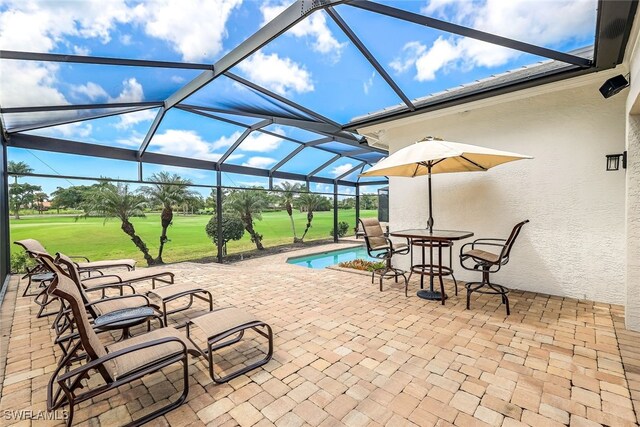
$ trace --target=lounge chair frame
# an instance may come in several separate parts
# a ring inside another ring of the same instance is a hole
[[[94,332],[91,328],[87,328],[88,322],[79,292],[67,282],[65,290],[59,286],[61,280],[72,281],[50,258],[45,258],[44,262],[56,273],[56,277],[48,288],[49,292],[61,299],[65,300],[70,307],[74,318],[85,320],[75,322],[79,332],[79,339],[61,361],[58,367],[54,372],[47,391],[47,409],[52,411],[68,404],[69,408],[69,415],[66,421],[67,426],[71,426],[76,405],[82,402],[93,398],[103,393],[176,363],[181,363],[183,368],[183,391],[178,399],[126,425],[135,426],[141,425],[178,407],[186,400],[189,389],[188,354],[199,354],[193,351],[189,351],[184,341],[176,337],[164,337],[134,345],[100,356],[89,337]],[[105,363],[124,355],[165,344],[172,342],[180,343],[180,351],[175,351],[115,378],[109,373]],[[105,383],[91,390],[78,393],[83,387],[82,380],[89,377],[92,371],[98,371]],[[85,360],[89,360],[85,364],[70,370],[72,363]],[[54,391],[54,378],[60,390]],[[84,353],[79,352],[84,349]]]

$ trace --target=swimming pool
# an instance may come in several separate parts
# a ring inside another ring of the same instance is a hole
[[[357,259],[362,259],[370,261],[378,261],[380,260],[370,257],[367,253],[366,247],[362,246],[350,248],[330,251],[303,256],[288,258],[287,263],[315,269],[322,269],[329,266],[335,265],[341,262],[350,261]]]

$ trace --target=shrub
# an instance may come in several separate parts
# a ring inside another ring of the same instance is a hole
[[[222,232],[223,236],[222,243],[224,245],[231,240],[238,240],[242,238],[244,234],[244,223],[238,216],[229,213],[225,213],[222,218]],[[214,215],[209,221],[205,228],[206,233],[217,247],[218,241],[217,216]]]
[[[33,262],[25,252],[21,251],[17,252],[11,252],[11,273],[25,273],[27,269],[32,266]]]
[[[375,270],[384,268],[385,266],[384,262],[375,262],[359,259],[355,259],[357,260],[341,262],[338,265],[339,267],[355,269],[358,270],[371,272]]]
[[[342,237],[346,236],[349,230],[349,225],[346,221],[342,221],[338,223],[338,237]],[[332,237],[334,233],[334,232],[333,228],[332,228],[329,233]]]

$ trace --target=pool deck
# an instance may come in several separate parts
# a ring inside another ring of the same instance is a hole
[[[416,298],[417,282],[412,280],[409,297],[405,298],[402,286],[387,284],[381,293],[368,277],[331,270],[314,270],[285,263],[288,257],[345,247],[335,244],[244,261],[230,265],[181,263],[168,266],[176,273],[176,282],[205,286],[213,293],[216,307],[236,305],[270,324],[275,331],[275,358],[265,366],[220,386],[212,382],[202,360],[192,359],[190,366],[190,395],[183,406],[148,424],[155,426],[274,426],[367,426],[564,426],[635,426],[640,405],[640,334],[624,329],[624,307],[520,291],[511,292],[512,315],[506,317],[498,298],[473,294],[471,310],[465,310],[464,292],[454,297],[451,283],[447,282],[447,291],[451,296],[445,306]],[[24,285],[14,277],[1,307],[3,344],[0,358],[2,393],[0,408],[3,425],[38,426],[62,425],[62,421],[7,420],[5,411],[44,410],[47,382],[61,351],[53,346],[49,319],[35,319],[36,307],[31,298],[20,296]],[[162,405],[180,390],[180,372],[172,367],[82,404],[74,419],[76,425],[107,426],[123,424]],[[197,308],[185,313],[191,318],[205,312],[205,303],[197,302]],[[173,315],[173,321],[183,321],[185,316]],[[114,339],[105,333],[104,342]],[[240,350],[251,353],[251,346]]]

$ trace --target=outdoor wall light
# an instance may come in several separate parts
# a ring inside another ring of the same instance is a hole
[[[605,99],[610,97],[618,93],[623,89],[629,86],[629,81],[621,74],[606,80],[599,90],[602,95]]]
[[[620,162],[621,157],[622,159],[622,166],[625,170],[627,166],[627,151],[622,152],[624,153],[618,154],[614,154],[606,155],[607,161],[607,171],[615,171],[619,170]]]

